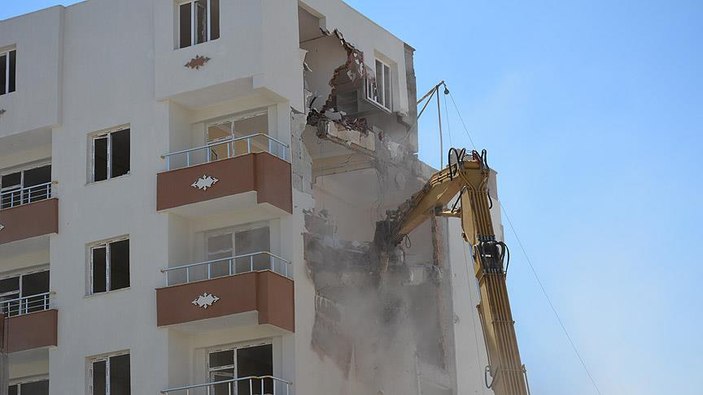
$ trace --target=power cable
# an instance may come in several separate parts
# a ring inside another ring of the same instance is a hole
[[[566,328],[541,281],[518,235],[507,211],[502,203],[499,204],[507,220],[511,230],[529,266],[534,277],[537,282],[542,293],[546,299],[560,326],[581,364],[588,376],[597,393],[601,395],[601,392],[591,373]]]
[[[586,364],[556,309],[540,279],[519,237],[515,228],[505,207],[502,202],[499,202],[502,211],[505,215],[512,233],[516,240],[541,291],[548,303],[570,345],[596,391],[600,395],[601,391]],[[445,90],[449,95],[469,140],[472,146],[476,149],[474,142],[453,96],[448,90]]]

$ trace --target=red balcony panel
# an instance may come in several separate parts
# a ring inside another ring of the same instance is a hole
[[[266,152],[259,152],[197,165],[190,167],[159,173],[157,177],[157,211],[165,210],[187,205],[249,192],[257,192],[257,203],[268,203],[288,213],[292,213],[292,199],[291,164]],[[211,177],[217,181],[206,188],[199,188],[192,186],[202,177]]]
[[[16,316],[4,318],[4,328],[5,337],[3,340],[4,348],[9,353],[57,345],[57,333],[58,311],[53,309]]]
[[[157,326],[164,326],[180,324],[194,321],[249,312],[258,312],[258,323],[273,325],[291,332],[295,329],[294,298],[293,281],[276,273],[269,271],[259,271],[183,284],[157,289]],[[201,296],[203,304],[198,305],[198,301]],[[214,302],[209,296],[218,298]]]
[[[0,210],[0,225],[2,225],[0,232],[0,244],[8,243],[15,241],[54,233],[58,233],[58,198],[48,199],[14,207]]]

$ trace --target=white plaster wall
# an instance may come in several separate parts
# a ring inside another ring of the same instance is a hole
[[[0,138],[11,135],[43,128],[49,128],[60,123],[61,66],[62,46],[63,7],[57,6],[30,14],[6,20],[0,22],[0,51],[15,45],[17,53],[16,91],[0,96],[0,108],[7,111],[0,116]]]
[[[56,304],[59,309],[59,346],[50,350],[51,394],[85,394],[87,381],[87,357],[129,349],[131,356],[131,385],[134,393],[156,394],[167,385],[168,340],[166,332],[156,328],[155,288],[162,283],[163,276],[159,271],[168,255],[167,217],[156,213],[155,174],[161,167],[160,155],[168,149],[168,111],[154,101],[152,8],[151,2],[140,0],[90,0],[65,9],[63,81],[63,125],[54,131],[52,148],[54,175],[59,179],[60,215],[59,234],[51,238],[51,286],[56,292]],[[130,235],[130,288],[99,295],[87,296],[88,243],[120,235]],[[131,126],[131,173],[120,178],[96,183],[87,183],[90,133],[124,124]]]
[[[263,62],[262,2],[255,0],[229,1],[220,1],[220,38],[215,40],[176,50],[175,34],[176,30],[175,5],[174,0],[152,0],[154,7],[154,26],[157,33],[154,37],[153,46],[155,50],[154,64],[156,75],[155,96],[160,99],[181,93],[257,75],[264,71]],[[183,66],[196,55],[212,58],[199,72]]]

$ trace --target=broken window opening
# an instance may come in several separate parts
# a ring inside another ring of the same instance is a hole
[[[10,316],[16,316],[33,312],[46,310],[49,306],[49,300],[48,296],[50,283],[49,280],[49,270],[42,270],[40,271],[28,272],[0,279],[0,312]]]
[[[27,381],[19,382],[15,384],[9,386],[8,395],[49,395],[49,379],[38,380],[34,379],[33,381]]]
[[[118,177],[129,174],[130,170],[130,128],[121,128],[121,129],[99,134],[92,137],[92,181],[96,182]]]
[[[220,13],[219,0],[194,0],[185,2],[178,4],[178,20],[179,24],[178,33],[178,48],[183,48],[213,40],[218,39],[220,35]]]
[[[271,243],[270,228],[268,224],[256,224],[235,229],[213,232],[206,234],[207,261],[211,261],[209,278],[218,277],[254,271],[269,270],[273,269],[272,257],[267,254],[270,250]],[[232,257],[238,257],[232,261]]]
[[[2,95],[16,91],[16,51],[15,49],[3,52],[0,52],[0,95]]]
[[[24,204],[47,199],[51,196],[51,186],[46,184],[51,183],[51,166],[50,164],[5,174],[0,177],[0,209],[4,209],[13,207]]]
[[[213,350],[208,355],[208,369],[210,381],[214,382],[256,376],[273,376],[273,348],[271,343],[262,345],[252,345],[228,349]],[[228,395],[234,393],[241,395],[261,395],[274,393],[274,381],[270,379],[252,379],[214,385],[214,395]]]
[[[207,162],[222,159],[258,152],[271,152],[272,148],[268,136],[268,113],[264,110],[222,119],[206,124],[206,139],[208,144],[215,144],[209,147]],[[235,140],[228,143],[227,140]],[[221,141],[223,144],[216,144]]]
[[[131,391],[130,374],[130,356],[127,352],[126,354],[119,354],[93,359],[90,368],[90,377],[89,387],[91,395],[130,395]]]
[[[91,282],[90,293],[93,294],[103,293],[129,287],[130,283],[129,252],[129,239],[127,238],[98,244],[91,247],[90,251],[91,255]]]
[[[369,78],[367,75],[366,86],[366,98],[370,101],[389,111],[392,111],[392,100],[391,69],[389,65],[376,58],[375,65],[375,78]]]

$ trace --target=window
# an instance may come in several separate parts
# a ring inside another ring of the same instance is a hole
[[[273,376],[273,348],[271,344],[262,345],[247,346],[230,349],[212,351],[208,355],[208,369],[210,382],[223,381],[254,376]],[[274,383],[272,379],[252,379],[229,383],[225,383],[214,385],[213,395],[235,394],[242,395],[258,395],[274,393]],[[262,394],[262,384],[264,390]]]
[[[102,293],[129,287],[130,283],[129,252],[129,239],[120,239],[94,245],[90,248],[91,260],[90,264],[91,274],[91,294]]]
[[[390,66],[380,60],[376,60],[375,65],[375,78],[367,78],[366,87],[366,95],[367,99],[376,104],[389,111],[392,109],[392,96],[391,75]]]
[[[121,176],[130,173],[130,128],[124,128],[112,131],[95,135],[92,138],[92,181],[100,181]]]
[[[270,147],[269,140],[266,135],[268,132],[268,115],[266,110],[254,112],[230,117],[206,124],[206,139],[208,144],[215,144],[210,146],[208,161],[230,158],[235,156],[247,154],[255,152],[270,152],[272,147]],[[225,142],[236,138],[235,142],[225,143]],[[222,141],[222,145],[217,143]]]
[[[271,257],[265,253],[270,252],[270,230],[268,226],[259,224],[236,230],[229,230],[209,233],[206,238],[207,250],[206,261],[215,261],[210,268],[210,278],[229,275],[230,258],[237,256],[233,261],[232,274],[237,274],[246,272],[272,269]]]
[[[49,270],[43,270],[35,272],[20,274],[0,279],[0,312],[11,316],[15,316],[48,309],[49,305]]]
[[[9,386],[8,395],[49,395],[49,380],[45,379],[46,380],[30,381],[14,384]]]
[[[10,51],[0,52],[0,95],[5,95],[3,94],[14,92],[16,88],[16,50],[8,50]]]
[[[130,358],[129,354],[119,354],[93,359],[90,364],[90,378],[89,387],[91,395],[128,395],[131,393],[130,374]]]
[[[220,19],[219,0],[193,0],[184,2],[178,4],[178,21],[179,25],[178,48],[183,48],[219,38]]]
[[[51,197],[51,165],[46,165],[34,168],[5,174],[0,176],[0,209],[9,208],[24,204],[46,199]]]

